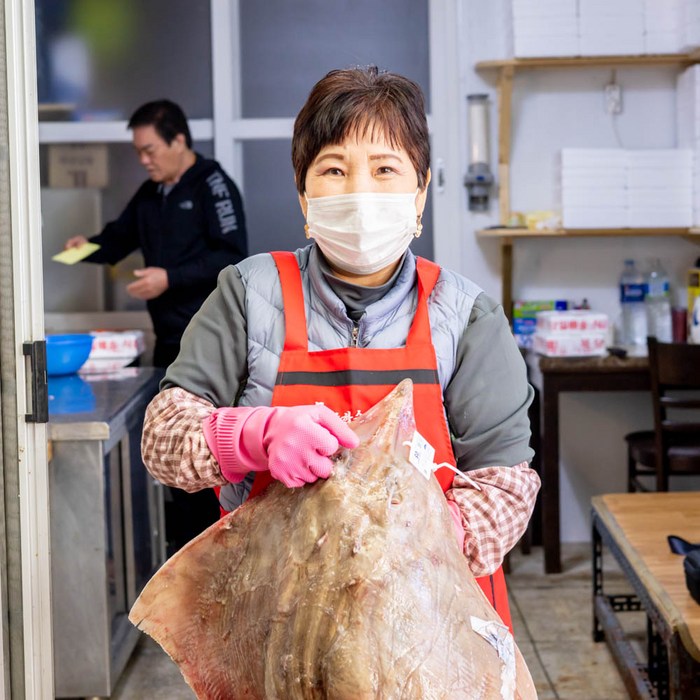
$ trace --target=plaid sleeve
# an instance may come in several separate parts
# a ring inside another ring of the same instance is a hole
[[[474,470],[463,476],[456,476],[451,489],[446,492],[447,499],[455,502],[459,507],[465,532],[464,552],[474,576],[484,576],[493,573],[501,564],[506,554],[517,542],[525,531],[533,510],[540,483],[539,475],[524,462],[513,467],[488,467]]]
[[[167,485],[177,487],[190,492],[227,483],[205,440],[202,425],[203,421],[215,410],[215,406],[206,400],[178,387],[174,387],[165,390],[156,395],[146,410],[141,446],[142,458],[148,470],[155,479]]]

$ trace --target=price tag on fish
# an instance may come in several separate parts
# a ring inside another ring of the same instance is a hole
[[[434,463],[435,449],[419,432],[415,431],[411,443],[405,443],[409,445],[409,462],[428,480],[435,467]]]

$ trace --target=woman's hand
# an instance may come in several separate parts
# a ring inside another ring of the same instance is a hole
[[[219,408],[204,423],[205,437],[225,477],[233,483],[241,481],[248,472],[269,470],[272,477],[289,487],[298,487],[321,478],[328,478],[332,472],[331,456],[341,447],[354,448],[359,442],[357,435],[335,412],[322,405],[304,405],[295,407]]]

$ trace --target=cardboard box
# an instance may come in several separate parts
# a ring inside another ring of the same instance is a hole
[[[145,351],[144,331],[140,330],[127,330],[125,331],[91,331],[94,338],[91,352],[88,360],[125,358],[131,361]]]
[[[563,311],[542,311],[537,314],[537,333],[547,335],[554,334],[577,335],[603,334],[607,333],[609,326],[609,320],[606,314],[594,311],[581,309],[574,309]]]
[[[559,333],[551,334],[536,332],[533,337],[533,347],[535,351],[543,355],[560,357],[581,356],[601,356],[606,354],[606,333],[583,333],[572,335]]]
[[[515,300],[513,307],[513,331],[517,344],[522,348],[530,349],[532,346],[532,338],[536,328],[537,314],[544,310],[564,310],[568,308],[568,301],[564,300],[536,300],[532,301],[522,300]]]

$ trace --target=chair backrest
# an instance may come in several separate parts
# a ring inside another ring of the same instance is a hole
[[[697,415],[700,408],[700,345],[693,345],[682,343],[661,343],[654,337],[647,337],[654,417],[657,466],[656,470],[657,484],[657,491],[667,491],[670,471],[668,452],[670,447],[685,446],[697,446],[700,453],[700,420]],[[683,390],[691,392],[689,396],[679,392]]]

